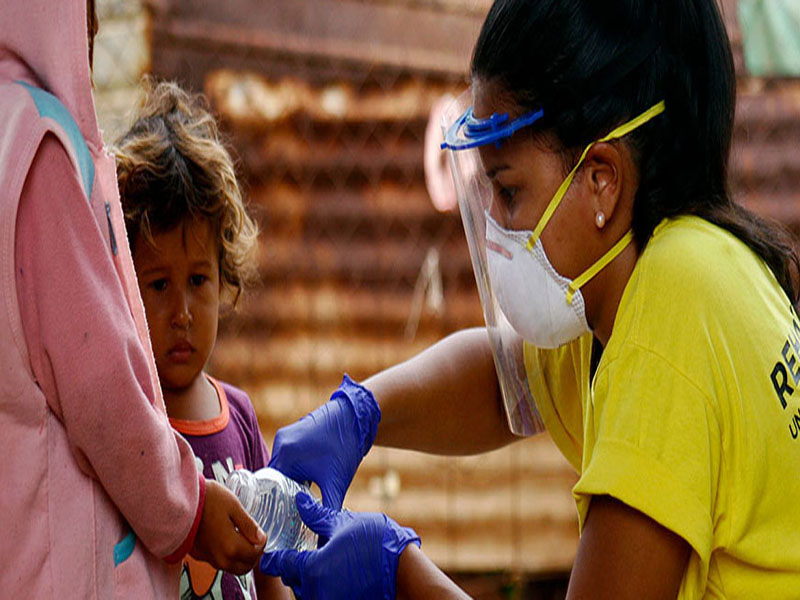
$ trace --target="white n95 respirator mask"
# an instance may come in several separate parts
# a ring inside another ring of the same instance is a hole
[[[547,258],[541,240],[537,240],[531,250],[526,247],[533,231],[515,231],[503,229],[487,212],[486,219],[486,240],[488,271],[493,291],[499,305],[511,325],[524,339],[541,348],[555,348],[589,331],[583,298],[579,290],[573,295],[571,304],[565,301],[571,281],[557,273]]]

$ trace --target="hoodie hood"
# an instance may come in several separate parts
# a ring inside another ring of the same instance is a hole
[[[69,110],[79,127],[88,145],[96,152],[103,146],[97,120],[92,90],[87,30],[87,0],[2,0],[3,4],[0,22],[0,80],[21,80],[48,91],[57,97]]]

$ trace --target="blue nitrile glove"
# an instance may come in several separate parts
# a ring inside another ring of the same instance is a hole
[[[316,503],[306,493],[297,493],[296,504],[302,519],[314,532],[330,539],[321,549],[309,551],[279,550],[263,555],[260,564],[261,573],[273,576],[280,576],[284,584],[291,587],[296,597],[301,600],[319,599],[324,600],[395,599],[397,570],[400,555],[409,543],[420,545],[420,538],[412,529],[399,526],[395,521],[380,513],[355,513],[333,510]]]
[[[280,471],[296,481],[313,481],[321,488],[323,505],[340,510],[346,492],[362,459],[372,446],[381,416],[380,409],[371,392],[345,375],[341,384],[329,401],[295,423],[278,430],[274,442],[269,466]]]

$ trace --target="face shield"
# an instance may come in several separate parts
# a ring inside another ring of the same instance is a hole
[[[443,148],[447,148],[459,206],[489,337],[510,430],[516,435],[527,436],[545,430],[529,389],[523,355],[523,340],[510,325],[498,303],[489,278],[486,242],[487,221],[486,214],[491,208],[493,189],[484,169],[478,147],[485,144],[500,142],[521,127],[531,124],[541,117],[541,113],[532,112],[512,121],[497,115],[485,120],[474,120],[471,109],[472,99],[471,92],[467,91],[445,108],[442,119],[445,137]]]
[[[543,425],[530,393],[523,355],[523,338],[542,348],[555,348],[589,332],[581,288],[620,254],[634,239],[630,230],[603,255],[573,280],[559,274],[550,262],[541,241],[541,235],[566,193],[593,144],[622,138],[664,112],[666,104],[662,101],[588,145],[547,206],[542,216],[532,231],[506,230],[496,219],[503,221],[502,201],[493,206],[493,187],[481,158],[479,148],[492,144],[498,147],[518,130],[534,123],[544,115],[541,109],[528,112],[514,119],[505,114],[495,113],[485,119],[476,119],[472,112],[470,92],[466,92],[446,108],[443,118],[445,141],[441,147],[448,149],[458,200],[510,428],[515,434],[528,435],[541,430]]]

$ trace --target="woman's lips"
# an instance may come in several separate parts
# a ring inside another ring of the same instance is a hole
[[[167,354],[172,361],[180,364],[188,362],[194,352],[194,349],[190,343],[183,341],[185,342],[178,342],[170,348]]]

